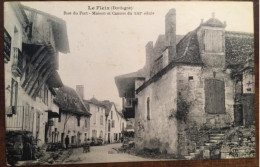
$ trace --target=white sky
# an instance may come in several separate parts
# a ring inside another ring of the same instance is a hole
[[[49,13],[65,20],[67,24],[67,28],[70,48],[70,53],[65,55],[60,52],[59,73],[61,76],[63,83],[75,89],[75,86],[79,84],[85,86],[85,98],[88,99],[94,96],[99,100],[103,100],[107,99],[113,101],[121,108],[121,102],[114,80],[115,76],[135,71],[143,67],[145,62],[145,46],[148,41],[154,41],[154,45],[159,34],[164,34],[164,21],[166,13],[172,8],[176,8],[177,34],[183,35],[199,26],[202,18],[206,21],[211,18],[212,12],[215,12],[215,17],[222,21],[226,21],[227,25],[226,30],[249,32],[253,32],[253,3],[249,2],[47,2],[23,2],[24,5]],[[136,15],[128,16],[112,16],[86,16],[64,15],[64,11],[70,12],[77,11],[88,11],[88,6],[98,6],[96,5],[107,6],[128,6],[133,7],[133,11],[141,11],[139,12],[151,11],[155,13],[153,16],[134,16]]]

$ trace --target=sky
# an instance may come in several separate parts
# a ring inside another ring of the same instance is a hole
[[[22,4],[61,18],[66,21],[70,49],[70,53],[65,54],[59,53],[59,73],[64,84],[75,89],[76,85],[84,85],[85,89],[84,94],[86,100],[94,97],[100,100],[109,100],[115,102],[120,110],[121,108],[121,103],[115,83],[114,78],[116,76],[136,71],[144,66],[145,62],[145,46],[150,40],[155,43],[159,34],[164,34],[165,28],[165,14],[172,8],[176,8],[176,30],[178,35],[184,35],[198,27],[202,18],[205,21],[212,17],[212,13],[215,12],[215,17],[222,21],[226,21],[228,31],[239,31],[253,33],[253,3],[249,2],[59,2],[58,2],[23,2]],[[91,12],[111,12],[111,10],[103,10],[107,7],[112,8],[113,5],[119,9],[113,12],[132,12],[132,15],[92,15]],[[121,10],[120,7],[129,7],[129,10]],[[135,15],[135,12],[144,12],[140,15]],[[80,15],[80,13],[86,13],[87,11],[88,15]],[[144,15],[145,12],[150,12],[150,15]],[[74,16],[74,12],[79,13]]]

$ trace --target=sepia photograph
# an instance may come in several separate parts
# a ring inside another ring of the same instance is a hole
[[[5,126],[6,164],[10,166],[51,165],[102,163],[161,161],[207,160],[256,158],[256,146],[255,87],[255,73],[254,30],[253,2],[209,1],[184,2],[162,1],[153,2],[115,1],[102,2],[94,1],[28,2],[4,2],[3,21],[4,43],[3,54],[4,62]]]

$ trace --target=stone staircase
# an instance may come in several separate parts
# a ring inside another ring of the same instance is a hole
[[[195,152],[189,153],[190,154],[185,156],[184,155],[185,159],[189,160],[199,158],[197,157],[201,155],[202,154],[206,157],[210,157],[210,153],[209,149],[210,147],[215,145],[223,141],[225,135],[222,133],[218,133],[214,132],[214,133],[209,134],[209,139],[206,143],[205,141],[204,144],[205,145],[197,146]]]

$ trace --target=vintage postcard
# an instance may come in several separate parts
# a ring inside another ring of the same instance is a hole
[[[4,2],[4,40],[5,94],[6,146],[7,164],[12,166],[98,163],[141,161],[210,160],[217,159],[254,158],[256,154],[255,109],[254,33],[253,26],[253,2],[100,2]]]

